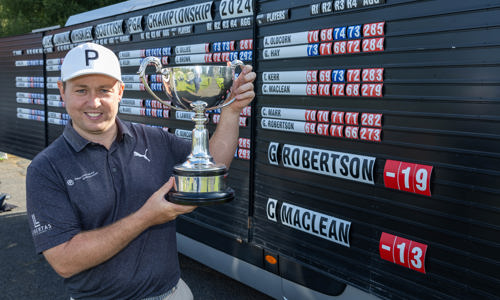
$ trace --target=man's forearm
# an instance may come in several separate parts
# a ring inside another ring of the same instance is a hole
[[[59,275],[66,278],[98,265],[108,260],[119,252],[151,225],[144,213],[140,210],[116,222],[105,227],[89,231],[82,232],[76,235],[69,241],[43,252],[46,258]]]
[[[195,209],[195,206],[181,205],[174,204],[165,200],[164,196],[174,185],[174,179],[170,178],[167,182],[154,193],[144,204],[139,210],[132,214],[107,226],[94,230],[82,232],[74,236],[71,240],[47,250],[43,252],[47,260],[58,274],[64,277],[70,277],[78,273],[101,264],[111,258],[123,249],[138,236],[150,227],[168,222],[176,219],[178,215],[189,213]]]
[[[215,132],[210,140],[210,152],[216,162],[221,163],[229,167],[234,156],[238,142],[239,132],[239,121],[240,115],[231,110],[222,109],[220,121]]]

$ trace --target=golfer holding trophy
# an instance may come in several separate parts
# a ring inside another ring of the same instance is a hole
[[[185,162],[174,167],[174,175],[177,191],[171,191],[165,196],[169,201],[177,204],[201,206],[232,201],[234,197],[234,191],[226,185],[227,169],[225,165],[215,163],[209,152],[209,134],[205,125],[208,120],[205,114],[207,110],[212,110],[229,106],[237,99],[231,96],[230,90],[234,80],[236,68],[249,68],[245,74],[250,74],[251,66],[246,66],[240,61],[233,61],[229,66],[201,65],[180,66],[163,68],[160,58],[154,57],[146,57],[141,64],[138,73],[146,89],[156,100],[173,109],[181,111],[195,112],[192,120],[196,123],[192,133],[192,151]],[[162,83],[169,102],[165,101],[156,95],[150,88],[147,80],[146,69],[150,64],[156,68],[156,73],[161,75]],[[251,83],[255,77],[245,83]],[[252,71],[251,75],[256,76]]]

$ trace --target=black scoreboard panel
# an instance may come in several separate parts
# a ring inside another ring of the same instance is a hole
[[[125,89],[119,113],[121,119],[161,128],[187,139],[193,127],[190,113],[171,111],[147,93],[137,75],[140,62],[145,56],[158,56],[166,67],[189,64],[223,64],[236,58],[253,65],[258,77],[255,83],[256,99],[241,115],[239,145],[229,172],[228,184],[235,189],[236,199],[231,203],[200,208],[178,220],[178,232],[243,260],[328,295],[339,295],[347,283],[382,298],[415,299],[488,299],[500,296],[500,206],[498,202],[500,177],[499,92],[500,80],[499,4],[495,1],[450,1],[345,0],[323,1],[178,1],[48,32],[2,39],[0,50],[4,75],[0,81],[4,88],[0,124],[0,150],[30,158],[59,136],[69,119],[56,87],[62,59],[68,50],[81,42],[93,41],[111,48],[120,58]],[[165,99],[159,79],[150,67],[148,82],[157,95]],[[208,112],[210,133],[215,130],[220,112]],[[264,253],[278,257],[279,267],[273,267],[264,262]]]
[[[500,293],[499,229],[498,204],[500,173],[499,105],[500,81],[498,22],[499,4],[495,1],[340,1],[260,1],[257,19],[256,53],[258,70],[256,127],[254,240],[258,244],[330,274],[334,278],[385,298],[464,298],[496,298]]]
[[[248,63],[252,61],[252,33],[251,3],[242,7],[240,12],[229,11],[227,7],[228,1],[209,1],[201,3],[196,1],[180,1],[175,3],[167,4],[74,26],[62,28],[46,34],[47,61],[54,67],[48,72],[48,76],[59,76],[61,59],[75,44],[86,41],[92,41],[105,45],[114,51],[119,58],[122,68],[122,77],[125,84],[125,92],[120,106],[119,117],[124,120],[161,128],[184,138],[189,138],[194,125],[191,114],[172,110],[162,104],[147,93],[137,74],[141,60],[149,55],[161,58],[164,67],[193,64],[225,65],[229,61],[240,59]],[[228,184],[235,189],[236,199],[227,205],[212,207],[203,207],[183,219],[186,221],[204,224],[234,238],[247,240],[248,232],[249,164],[250,126],[251,106],[242,113],[240,120],[240,141],[230,171]],[[51,142],[61,134],[68,117],[59,98],[55,94],[48,113],[56,117],[49,125],[49,136]],[[161,99],[168,100],[154,68],[147,69],[149,85]],[[200,19],[207,18],[202,22],[191,24],[181,24],[182,11],[194,11]],[[212,111],[208,114],[209,119],[208,129],[212,134],[219,119],[220,111]],[[171,21],[165,20],[171,13],[175,16]],[[171,26],[170,22],[179,21],[178,26]],[[224,13],[224,19],[220,16]]]
[[[15,36],[2,39],[0,49],[2,76],[0,82],[0,87],[2,91],[0,98],[1,107],[0,112],[0,150],[27,158],[32,158],[46,146],[45,127],[44,89],[43,58],[43,53],[41,45],[41,34],[28,34],[30,35]]]
[[[69,116],[65,110],[65,106],[57,86],[57,81],[60,80],[61,67],[64,56],[71,47],[70,46],[69,39],[71,31],[67,28],[63,28],[46,33],[42,39],[42,44],[44,48],[45,56],[45,72],[48,83],[46,87],[47,99],[47,113],[48,117],[47,122],[47,135],[49,144],[51,143],[61,135],[65,126],[69,120]]]

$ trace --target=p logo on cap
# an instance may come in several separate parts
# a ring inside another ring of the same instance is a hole
[[[91,65],[89,63],[90,60],[94,60],[98,58],[99,56],[98,52],[94,50],[88,50],[90,49],[86,50],[85,49],[85,54],[86,64],[87,66]]]
[[[113,51],[103,46],[93,43],[84,43],[72,49],[66,54],[61,67],[61,80],[66,81],[83,75],[96,74],[106,75],[121,81],[121,72],[119,60]]]

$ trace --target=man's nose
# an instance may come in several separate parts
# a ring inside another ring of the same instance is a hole
[[[101,100],[100,96],[96,93],[95,92],[91,92],[90,96],[89,103],[92,107],[99,107],[101,104]]]

